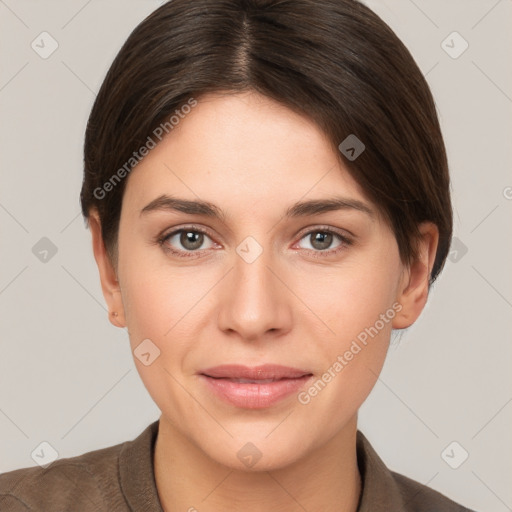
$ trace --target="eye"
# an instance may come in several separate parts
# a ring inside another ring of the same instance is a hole
[[[182,228],[165,235],[160,239],[160,243],[167,250],[178,255],[188,256],[186,253],[197,252],[200,250],[210,249],[215,246],[213,242],[206,232],[196,228]]]
[[[310,250],[316,252],[322,252],[330,254],[335,253],[347,246],[351,244],[351,240],[345,236],[330,229],[324,228],[311,230],[303,236],[298,244],[300,248]],[[300,244],[304,241],[306,241],[306,246]],[[337,245],[332,245],[337,242]]]

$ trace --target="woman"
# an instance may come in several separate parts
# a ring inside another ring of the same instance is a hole
[[[357,412],[375,384],[386,356],[392,330],[408,328],[419,316],[427,300],[429,288],[443,267],[451,239],[452,218],[446,153],[431,93],[412,57],[393,32],[365,6],[352,0],[171,0],[135,28],[112,65],[94,104],[86,131],[82,209],[92,232],[93,249],[112,324],[128,330],[135,363],[146,388],[163,414],[133,441],[54,462],[46,468],[26,468],[0,475],[1,510],[330,511],[460,511],[469,510],[419,483],[388,470],[357,426]]]

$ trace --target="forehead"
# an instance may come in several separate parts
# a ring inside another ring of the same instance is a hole
[[[141,208],[150,201],[163,194],[170,194],[195,199],[199,198],[234,209],[238,207],[254,213],[254,208],[281,208],[300,199],[340,195],[369,202],[363,191],[351,176],[325,133],[311,120],[264,96],[252,92],[239,94],[210,94],[197,99],[197,105],[184,115],[168,134],[133,170],[128,181],[124,201]]]

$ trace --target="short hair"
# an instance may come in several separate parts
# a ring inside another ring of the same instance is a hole
[[[133,154],[148,142],[154,130],[193,98],[198,99],[206,93],[256,91],[313,120],[326,134],[338,156],[351,175],[381,212],[393,231],[402,261],[409,264],[417,257],[418,225],[424,221],[432,221],[439,229],[439,242],[430,280],[432,284],[442,268],[449,250],[453,224],[447,156],[434,102],[429,86],[409,51],[386,23],[365,5],[355,0],[170,0],[152,13],[133,30],[114,60],[98,93],[87,124],[84,149],[84,176],[81,194],[82,212],[87,222],[91,209],[97,209],[102,227],[102,237],[110,256],[115,259],[122,200],[128,172],[138,163]],[[359,156],[342,151],[344,141],[360,141]]]

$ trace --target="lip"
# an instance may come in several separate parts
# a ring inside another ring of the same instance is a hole
[[[267,364],[253,367],[239,365],[224,365],[208,368],[198,373],[209,390],[218,397],[237,407],[248,409],[261,409],[270,407],[292,394],[297,393],[312,376],[312,373],[304,370],[278,365]]]

